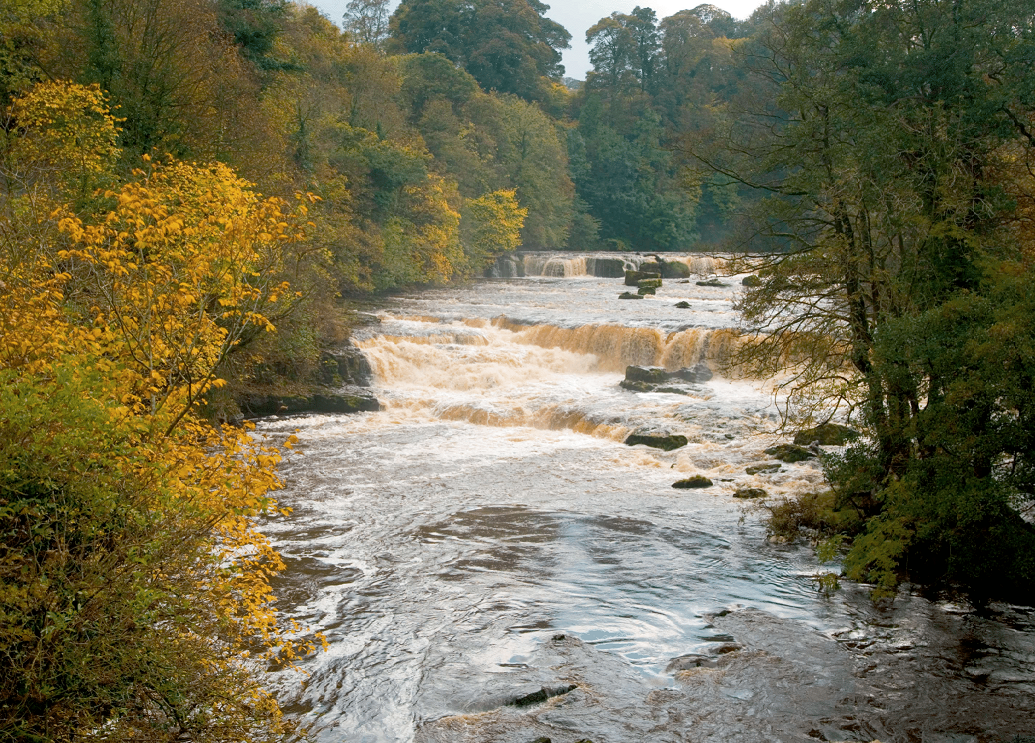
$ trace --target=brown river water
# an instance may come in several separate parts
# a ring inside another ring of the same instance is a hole
[[[921,743],[1035,743],[1035,609],[995,604],[981,615],[953,602],[925,599],[904,589],[892,604],[873,605],[864,586],[847,585],[830,597],[817,591],[812,577],[821,570],[809,546],[769,544],[759,513],[732,496],[736,488],[761,487],[775,497],[823,486],[815,459],[756,476],[744,472],[752,464],[774,464],[762,451],[780,440],[778,400],[765,380],[716,377],[677,393],[634,393],[618,387],[627,364],[658,364],[673,369],[705,362],[717,372],[733,346],[740,277],[724,277],[719,288],[695,284],[723,268],[720,259],[685,257],[696,274],[686,283],[668,279],[655,297],[618,301],[622,281],[588,275],[585,256],[525,256],[520,276],[386,300],[375,324],[359,329],[354,339],[371,363],[381,412],[265,418],[258,430],[276,439],[296,431],[302,445],[282,466],[287,485],[280,498],[294,513],[262,524],[288,563],[276,586],[282,614],[326,635],[330,648],[300,661],[304,673],[270,671],[289,713],[306,721],[320,743],[531,742],[544,737],[556,743],[817,741],[907,741]],[[621,443],[639,428],[687,435],[689,446],[669,452]],[[673,490],[672,482],[699,473],[715,482],[703,490]]]

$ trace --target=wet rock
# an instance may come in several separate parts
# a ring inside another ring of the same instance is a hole
[[[247,417],[261,417],[271,415],[278,415],[302,413],[341,413],[374,412],[381,410],[380,402],[371,393],[361,389],[340,391],[322,391],[315,394],[294,396],[256,395],[245,396],[239,403],[242,410]]]
[[[553,697],[564,695],[577,688],[575,684],[556,687],[543,687],[537,691],[517,698],[510,703],[511,706],[520,707],[526,707],[542,703]]]
[[[778,464],[765,464],[763,465],[758,465],[750,466],[745,469],[746,474],[750,475],[765,474],[779,472],[782,468],[782,466]]]
[[[672,377],[671,373],[661,367],[650,367],[631,365],[626,367],[625,376],[625,381],[636,382],[645,382],[654,384],[669,381]]]
[[[650,286],[642,286],[637,289],[637,293],[641,295],[655,295],[658,287]]]
[[[657,386],[647,382],[623,380],[623,381],[619,383],[620,387],[633,392],[652,392],[657,391]]]
[[[742,285],[749,288],[760,286],[762,284],[762,280],[756,275],[750,275],[743,278],[741,282]]]
[[[603,278],[622,278],[626,270],[626,264],[624,260],[620,258],[596,257],[590,257],[586,259],[588,273],[593,276]]]
[[[825,423],[818,426],[800,431],[794,436],[793,443],[799,445],[806,445],[815,442],[822,446],[842,446],[859,437],[860,433],[846,426],[834,423]]]
[[[531,743],[552,743],[552,741],[549,737],[541,736],[534,739]]]
[[[679,261],[666,261],[661,264],[661,272],[662,278],[675,279],[683,279],[688,278],[691,274],[691,269],[687,264]]]
[[[350,385],[369,387],[372,380],[372,370],[368,360],[361,350],[355,346],[350,344],[340,349],[324,351],[320,358],[320,369],[321,381],[325,384],[331,386]]]
[[[729,285],[720,281],[716,278],[713,279],[698,281],[695,283],[699,286],[708,287],[725,287]]]
[[[684,309],[688,309],[692,306],[686,301],[681,301],[673,305],[677,308]]]
[[[642,279],[637,282],[637,288],[652,288],[656,289],[662,286],[662,279]]]
[[[683,489],[695,489],[713,487],[713,481],[705,476],[696,475],[691,477],[680,480],[672,484],[672,488]]]
[[[680,671],[684,671],[696,668],[717,668],[717,657],[701,654],[688,654],[672,659],[666,667],[666,673],[675,673]]]
[[[792,444],[780,444],[764,450],[765,453],[785,463],[794,463],[817,457],[816,454],[806,448]]]
[[[659,277],[662,276],[663,268],[663,262],[655,256],[655,260],[640,264],[639,271],[646,273],[656,273]]]
[[[763,489],[759,488],[742,488],[734,491],[734,497],[741,499],[753,499],[764,498],[767,496],[767,492]]]
[[[618,296],[619,299],[642,299],[645,297],[640,294],[636,294],[629,292],[624,292]]]
[[[660,272],[650,272],[631,270],[625,270],[625,286],[637,286],[639,281],[645,279],[656,279],[660,280],[661,276]]]
[[[706,363],[701,362],[692,367],[684,367],[672,373],[673,378],[692,383],[701,383],[706,382],[712,379],[713,373]]]
[[[630,446],[643,445],[667,451],[671,451],[675,449],[688,445],[688,440],[686,436],[659,432],[636,432],[627,437],[624,443]]]

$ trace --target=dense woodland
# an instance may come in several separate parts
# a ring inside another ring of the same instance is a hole
[[[279,739],[290,732],[248,654],[282,665],[320,639],[278,626],[267,581],[280,562],[252,525],[254,515],[273,512],[278,451],[219,421],[239,390],[307,384],[325,348],[347,334],[346,297],[475,277],[502,252],[517,249],[742,251],[761,281],[743,297],[744,341],[738,362],[764,378],[786,371],[791,413],[808,418],[845,414],[868,435],[826,463],[831,491],[775,508],[773,529],[811,528],[830,555],[844,548],[846,574],[890,595],[902,579],[965,592],[976,601],[1035,596],[1035,287],[1035,9],[1023,0],[802,0],[762,7],[744,22],[706,4],[659,20],[648,7],[604,17],[587,32],[594,68],[585,81],[564,81],[559,52],[571,39],[537,0],[406,0],[391,14],[382,0],[352,0],[341,27],[310,7],[281,0],[6,0],[0,15],[0,739],[253,741]]]

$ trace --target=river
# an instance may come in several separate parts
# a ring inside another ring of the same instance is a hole
[[[807,545],[769,544],[759,510],[732,496],[740,488],[763,488],[773,497],[822,487],[822,473],[815,459],[748,476],[747,467],[775,464],[762,450],[786,438],[778,429],[780,402],[766,380],[728,378],[719,372],[733,344],[740,277],[722,277],[715,287],[696,283],[722,270],[721,260],[686,256],[690,279],[667,279],[655,297],[620,301],[621,279],[592,277],[585,256],[529,256],[497,273],[514,276],[385,300],[376,323],[357,329],[354,339],[371,363],[381,412],[265,418],[258,430],[275,438],[298,432],[301,452],[286,459],[280,501],[294,513],[262,524],[288,565],[276,584],[282,614],[326,635],[330,648],[300,661],[305,674],[271,671],[288,712],[305,720],[320,743],[500,742],[773,741],[857,740],[980,743],[1035,736],[1035,612],[1029,607],[996,605],[980,615],[949,601],[929,601],[904,589],[893,603],[874,606],[861,586],[849,586],[829,597],[816,589],[812,576],[823,570]],[[670,391],[634,392],[619,387],[627,364],[691,367],[704,362],[717,375]],[[622,443],[632,431],[659,431],[686,435],[690,444],[670,452]],[[704,474],[714,485],[698,490],[673,489],[673,481]]]

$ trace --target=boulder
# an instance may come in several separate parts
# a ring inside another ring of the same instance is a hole
[[[815,458],[816,454],[806,448],[792,444],[780,444],[764,450],[765,453],[785,463],[796,463],[811,458]]]
[[[708,287],[725,287],[729,285],[720,281],[716,278],[711,279],[698,281],[695,283],[699,286]]]
[[[628,292],[624,292],[617,297],[620,299],[643,299],[644,297],[642,294]]]
[[[678,261],[666,261],[661,264],[661,272],[662,278],[671,279],[684,279],[689,277],[692,273],[690,267],[685,263]]]
[[[756,287],[762,284],[761,279],[756,275],[748,275],[742,279],[741,284],[746,287],[753,288],[751,287]]]
[[[634,381],[654,383],[659,383],[667,381],[672,378],[672,374],[661,367],[648,367],[631,365],[626,367],[625,376],[626,381]]]
[[[623,389],[636,392],[652,392],[657,391],[656,385],[647,382],[639,381],[631,381],[626,379],[621,381],[619,384]]]
[[[768,474],[778,472],[782,469],[782,466],[778,464],[764,464],[762,465],[758,465],[750,466],[745,469],[747,475]]]
[[[663,270],[663,262],[655,256],[655,260],[653,261],[641,263],[638,270],[642,272],[657,273],[661,278]]]
[[[689,302],[685,301],[681,301],[673,305],[677,308],[684,309],[689,309],[691,306]]]
[[[680,480],[672,484],[672,488],[683,489],[695,489],[713,487],[713,481],[703,475],[696,475],[691,477]]]
[[[688,440],[686,436],[661,432],[635,432],[626,439],[624,443],[631,446],[640,445],[644,445],[666,451],[671,451],[682,447],[688,445]]]
[[[734,491],[734,497],[741,499],[755,499],[767,497],[767,493],[764,489],[758,488],[742,488]]]
[[[626,268],[626,264],[624,260],[620,258],[596,257],[591,257],[586,259],[587,267],[587,273],[593,276],[603,278],[622,278],[625,274]]]
[[[637,286],[639,281],[645,279],[661,279],[661,275],[660,272],[648,272],[632,270],[625,270],[625,286]]]
[[[653,286],[642,286],[637,289],[637,293],[640,295],[655,295],[656,293],[657,287]]]
[[[834,423],[825,423],[818,426],[800,431],[794,436],[793,443],[804,446],[816,442],[822,446],[842,446],[859,437],[860,433],[846,426]]]
[[[642,279],[637,282],[637,288],[652,288],[656,289],[662,286],[662,279]]]

